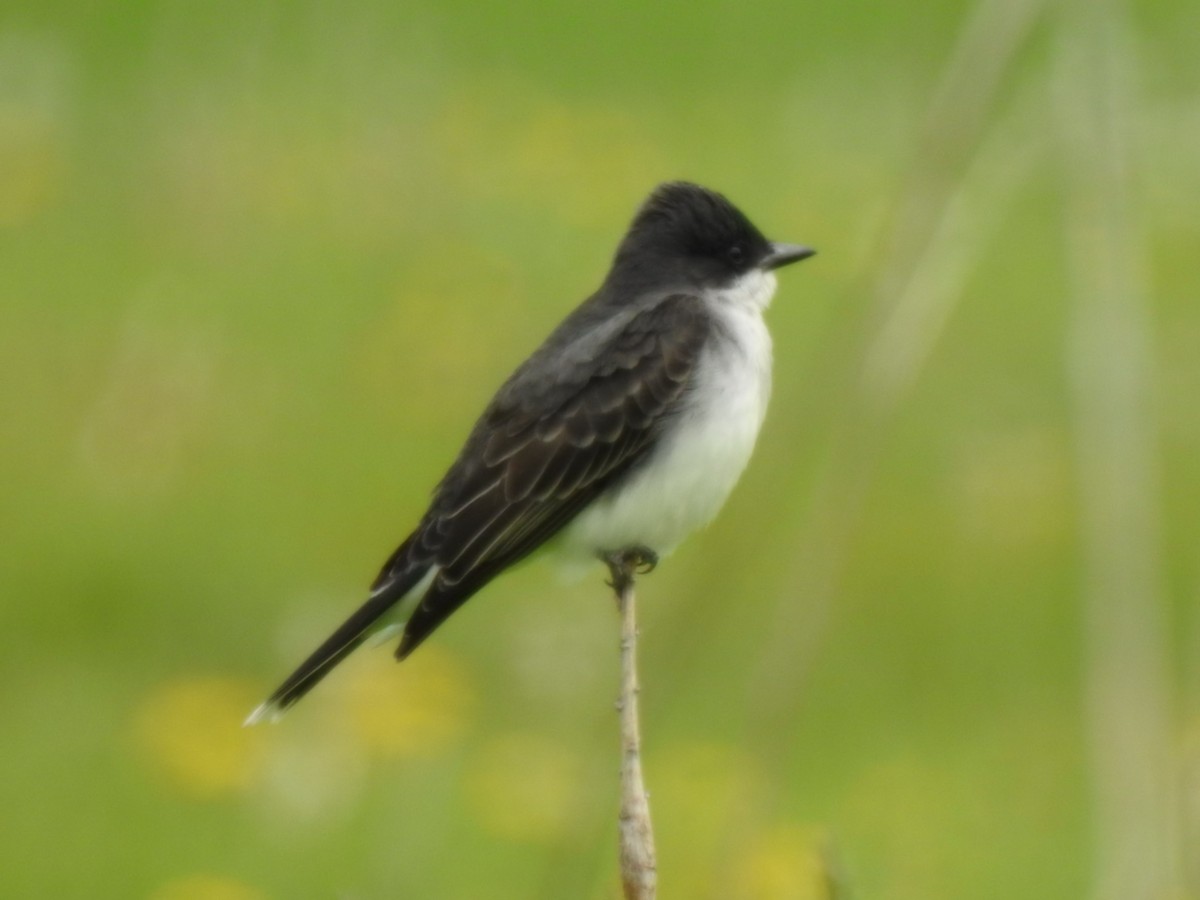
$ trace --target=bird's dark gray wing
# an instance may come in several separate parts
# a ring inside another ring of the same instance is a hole
[[[635,315],[595,347],[553,346],[554,336],[501,389],[477,424],[458,459],[438,487],[432,505],[415,533],[385,565],[374,585],[377,590],[418,563],[439,566],[438,575],[408,621],[397,655],[402,659],[475,592],[506,567],[526,556],[566,525],[593,498],[635,468],[646,455],[660,429],[679,408],[693,378],[698,357],[709,334],[709,321],[696,297],[675,294]]]

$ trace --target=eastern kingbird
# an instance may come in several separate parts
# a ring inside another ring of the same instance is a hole
[[[762,317],[776,287],[775,268],[812,256],[812,248],[771,242],[724,196],[693,184],[678,182],[658,186],[638,211],[599,290],[574,310],[502,385],[474,427],[415,530],[383,565],[367,599],[248,719],[246,724],[276,719],[366,639],[403,629],[395,656],[402,661],[455,610],[501,572],[553,538],[567,554],[610,561],[628,555],[652,565],[690,532],[714,518],[747,464],[764,416],[770,392],[771,340]]]

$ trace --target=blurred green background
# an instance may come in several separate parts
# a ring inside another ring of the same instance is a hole
[[[241,719],[360,598],[376,567],[404,535],[493,388],[599,280],[634,208],[658,181],[686,177],[726,192],[774,239],[812,243],[821,255],[785,273],[770,318],[778,355],[774,399],[755,459],[721,517],[641,583],[644,739],[666,899],[1200,898],[1200,621],[1200,352],[1200,54],[1200,6],[1191,1],[842,3],[96,3],[15,1],[0,10],[0,666],[0,892],[3,896],[245,900],[304,897],[615,898],[617,620],[601,574],[565,586],[547,563],[528,564],[490,586],[401,668],[383,648],[358,654],[276,728],[240,729]]]

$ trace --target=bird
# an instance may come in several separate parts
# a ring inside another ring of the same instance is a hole
[[[430,504],[414,530],[384,563],[365,601],[246,719],[246,724],[276,720],[363,642],[401,635],[394,656],[403,661],[462,604],[502,572],[547,543],[566,560],[598,559],[612,567],[631,563],[648,572],[688,534],[714,518],[747,465],[765,415],[771,388],[772,342],[763,317],[777,286],[775,270],[815,254],[809,246],[772,242],[723,194],[683,180],[660,184],[638,208],[598,290],[574,309],[503,383],[472,428],[458,456],[434,490]]]

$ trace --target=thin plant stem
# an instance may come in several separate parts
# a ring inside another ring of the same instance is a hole
[[[1155,413],[1153,328],[1145,266],[1146,241],[1135,196],[1137,158],[1133,110],[1136,103],[1136,65],[1129,39],[1128,11],[1120,0],[1066,0],[1062,10],[1057,95],[1067,186],[1068,262],[1073,303],[1068,354],[1082,516],[1085,685],[1096,839],[1093,899],[1182,896],[1172,765],[1173,707],[1165,586],[1162,575],[1161,490],[1157,418]]]
[[[616,594],[620,618],[620,693],[617,705],[619,715],[621,751],[619,828],[619,860],[624,897],[628,900],[654,900],[657,886],[657,866],[648,795],[643,778],[638,698],[640,689],[637,671],[637,647],[636,602],[634,586],[635,571],[645,561],[638,553],[628,552],[609,560],[613,588]]]
[[[871,278],[872,319],[863,336],[863,374],[845,389],[844,415],[834,424],[828,460],[812,494],[793,561],[783,577],[772,625],[749,688],[752,727],[772,736],[780,754],[789,753],[787,742],[778,739],[780,721],[792,720],[833,597],[836,592],[871,488],[884,439],[932,354],[947,324],[964,298],[963,289],[977,259],[1042,152],[1028,125],[1034,98],[1024,100],[1010,117],[996,115],[1002,87],[1011,81],[1016,60],[1043,15],[1048,0],[979,0],[966,20],[928,110],[923,138],[877,255],[881,262]]]

